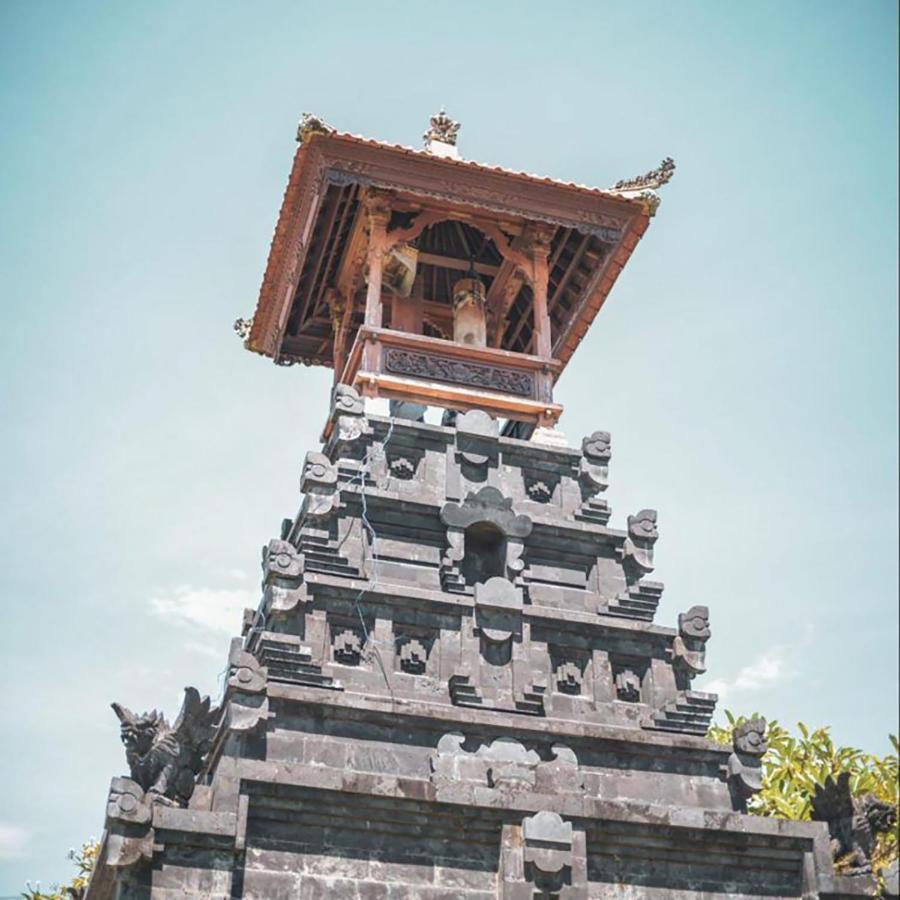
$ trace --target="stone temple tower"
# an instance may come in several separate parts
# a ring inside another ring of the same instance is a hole
[[[855,877],[833,875],[828,822],[795,823],[746,815],[746,802],[759,787],[765,722],[747,722],[727,749],[705,740],[717,697],[694,689],[710,634],[708,609],[694,605],[671,628],[654,622],[664,585],[652,577],[658,515],[649,508],[615,521],[604,498],[611,455],[611,435],[599,429],[571,447],[554,427],[561,412],[552,390],[658,208],[657,189],[671,178],[673,163],[604,191],[465,161],[456,151],[458,125],[442,113],[432,118],[423,150],[391,145],[336,131],[314,116],[304,116],[255,316],[236,325],[248,348],[286,367],[298,363],[333,367],[334,389],[321,447],[306,454],[299,510],[263,549],[261,598],[231,646],[226,689],[218,707],[188,688],[178,721],[116,705],[131,775],[112,779],[99,861],[88,898],[251,898],[255,900],[407,898],[816,898],[863,895],[873,887],[862,857]]]

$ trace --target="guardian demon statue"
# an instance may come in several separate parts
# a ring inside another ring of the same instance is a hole
[[[187,687],[182,708],[174,727],[156,710],[138,715],[116,703],[111,705],[121,723],[121,738],[124,745],[132,779],[155,800],[172,805],[186,805],[193,791],[196,776],[209,749],[220,715],[220,709],[211,707],[209,696],[201,698],[196,688]]]

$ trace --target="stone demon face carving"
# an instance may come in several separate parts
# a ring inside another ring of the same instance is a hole
[[[709,622],[709,611],[707,606],[695,606],[679,616],[679,631],[683,637],[700,641],[707,641],[711,634]]]
[[[582,440],[582,451],[584,456],[590,460],[608,460],[611,454],[611,438],[610,433],[603,431],[597,431]]]
[[[125,746],[126,750],[134,753],[141,757],[146,756],[153,746],[160,730],[167,730],[167,724],[163,716],[155,710],[151,712],[136,716],[118,705],[112,704],[121,721],[120,733],[122,742]]]
[[[629,516],[627,522],[630,535],[634,538],[650,541],[654,541],[658,536],[657,523],[657,512],[654,510],[644,509],[633,516]]]
[[[748,720],[736,727],[733,734],[733,744],[735,752],[760,757],[766,753],[768,748],[766,738],[766,720],[762,718]]]

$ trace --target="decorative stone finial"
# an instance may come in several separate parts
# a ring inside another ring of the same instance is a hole
[[[296,138],[297,142],[301,144],[305,142],[314,134],[330,134],[334,133],[336,129],[314,114],[308,112],[304,112],[299,123]]]
[[[767,724],[765,718],[754,718],[743,722],[735,727],[733,733],[733,750],[727,763],[727,776],[735,807],[738,811],[746,813],[748,801],[762,789],[762,759],[768,748],[766,740],[766,730]]]
[[[448,117],[442,107],[438,114],[434,115],[430,118],[430,129],[423,135],[426,150],[436,155],[446,157],[459,158],[459,154],[456,148],[458,132],[461,125]]]

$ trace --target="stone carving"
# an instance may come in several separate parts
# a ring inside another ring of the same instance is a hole
[[[331,415],[352,416],[363,416],[365,412],[364,401],[355,388],[346,384],[338,383],[333,390]]]
[[[674,160],[670,157],[666,157],[657,168],[637,177],[618,181],[612,188],[616,191],[625,191],[645,189],[656,189],[670,181],[676,168]]]
[[[571,881],[571,870],[573,862],[573,828],[571,823],[565,822],[558,813],[544,810],[523,819],[522,830],[524,842],[524,860],[534,885],[546,895],[554,894],[560,890],[564,884]]]
[[[448,548],[441,561],[441,578],[445,590],[464,592],[466,584],[482,582],[493,576],[504,576],[515,580],[524,570],[524,539],[531,533],[532,521],[527,515],[516,514],[512,506],[512,500],[493,487],[487,485],[476,492],[470,492],[462,503],[447,502],[441,509],[441,520],[447,527]]]
[[[235,639],[232,644],[229,656],[228,689],[224,721],[225,725],[230,731],[241,732],[252,732],[265,724],[269,717],[269,704],[267,694],[268,671],[251,652],[244,650],[240,639]]]
[[[530,499],[539,503],[548,503],[553,498],[554,486],[550,479],[526,475],[523,472],[526,492]]]
[[[303,112],[297,131],[296,139],[298,143],[304,143],[314,134],[330,134],[335,133],[335,129],[313,113]]]
[[[526,397],[534,397],[534,380],[531,374],[508,368],[464,361],[435,354],[388,348],[384,360],[384,371],[407,376],[468,386]]]
[[[132,778],[155,802],[185,805],[193,792],[196,776],[210,747],[220,716],[220,709],[211,707],[209,696],[202,698],[195,688],[187,687],[182,708],[173,728],[157,710],[139,715],[114,702],[112,707],[121,723],[121,736]]]
[[[693,678],[705,672],[705,646],[711,635],[709,624],[709,609],[705,606],[694,606],[685,613],[678,615],[679,634],[674,639],[672,652],[673,664],[683,683],[679,686],[686,689]]]
[[[461,504],[449,503],[445,504],[441,511],[441,520],[447,526],[463,529],[481,522],[489,522],[501,530],[506,536],[523,539],[532,532],[532,520],[526,515],[518,515],[514,512],[512,499],[506,497],[496,488],[487,485],[476,492],[470,492]]]
[[[229,671],[228,682],[229,686],[246,693],[260,693],[266,690],[267,672],[252,653],[243,649],[240,639],[233,641],[229,659]]]
[[[456,442],[460,458],[465,463],[483,472],[492,458],[496,455],[496,442],[499,432],[498,422],[482,410],[471,410],[456,416],[455,425],[457,433]]]
[[[461,127],[460,123],[454,121],[447,116],[443,106],[438,113],[430,118],[430,126],[427,132],[423,135],[426,145],[432,141],[436,141],[454,146],[457,144],[457,139],[458,133]]]
[[[306,456],[301,482],[301,490],[305,496],[301,515],[313,517],[321,517],[326,516],[335,510],[338,498],[336,490],[338,477],[336,469],[325,454],[310,451]]]
[[[581,668],[576,664],[572,662],[564,662],[557,667],[554,674],[558,691],[563,693],[575,695],[581,694],[583,685],[583,676]]]
[[[264,580],[267,584],[273,579],[283,579],[298,582],[302,580],[304,568],[304,559],[290,542],[283,540],[271,540],[267,546],[263,548],[262,561]]]
[[[356,389],[349,385],[340,383],[335,386],[332,395],[332,405],[329,419],[334,423],[335,433],[335,439],[338,445],[350,443],[360,438],[367,430],[364,402]]]
[[[107,803],[105,828],[107,833],[105,856],[105,863],[118,869],[131,866],[143,860],[151,860],[153,853],[154,833],[152,827],[152,801],[137,782],[129,778],[117,777],[112,779]]]
[[[735,728],[733,734],[733,750],[727,764],[727,776],[735,807],[738,811],[746,812],[748,800],[762,789],[762,758],[768,749],[766,739],[766,720],[762,718],[746,720]]]
[[[411,456],[407,455],[388,453],[388,467],[394,477],[403,480],[411,480],[415,475],[417,466],[415,461]]]
[[[636,703],[640,702],[641,696],[641,679],[639,675],[631,669],[627,668],[622,668],[615,675],[615,685],[618,699],[630,703]]]
[[[527,792],[552,795],[577,791],[583,788],[583,779],[577,758],[570,748],[562,744],[551,745],[551,759],[543,759],[535,749],[527,747],[516,739],[504,737],[482,744],[472,751],[464,749],[466,738],[461,732],[451,732],[442,736],[431,758],[431,780],[442,799],[452,800],[460,794],[471,795],[474,789],[486,787],[512,794]]]
[[[658,538],[657,521],[657,511],[650,509],[645,509],[627,518],[628,536],[623,547],[623,557],[625,562],[637,569],[641,575],[653,571],[653,546]]]
[[[521,617],[523,602],[521,589],[514,587],[506,578],[497,576],[489,579],[483,583],[475,584],[475,596],[476,623],[480,633],[491,642],[502,642],[508,640],[513,634],[521,632]]]
[[[872,857],[875,846],[875,838],[878,833],[889,831],[895,825],[896,813],[893,807],[880,801],[871,794],[853,798],[850,786],[850,772],[843,772],[835,779],[829,775],[824,784],[816,785],[813,797],[811,818],[815,821],[822,821],[827,824],[831,841],[832,855],[844,873],[850,875],[867,875],[872,873]]]
[[[363,641],[360,635],[351,629],[344,629],[335,635],[332,646],[335,660],[345,665],[358,666],[362,660]]]
[[[608,462],[611,457],[611,436],[609,432],[603,431],[596,431],[582,440],[582,451],[584,459],[593,464],[600,464]]]
[[[114,777],[111,782],[106,814],[108,819],[140,825],[150,824],[152,817],[152,809],[144,791],[138,783],[131,779],[123,777]]]
[[[400,666],[402,671],[412,674],[421,674],[425,672],[427,664],[428,652],[422,642],[412,637],[401,645],[399,654]]]

